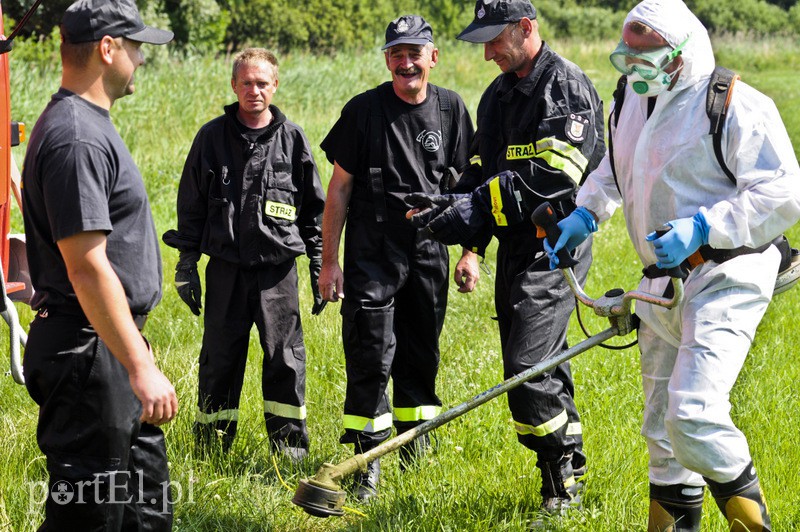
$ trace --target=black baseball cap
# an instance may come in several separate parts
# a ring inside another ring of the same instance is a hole
[[[523,18],[536,19],[536,9],[529,0],[477,0],[475,7],[475,16],[472,22],[456,38],[473,43],[484,43],[495,39],[509,23],[517,22]]]
[[[165,44],[171,41],[174,36],[172,32],[151,27],[145,25],[133,0],[78,0],[68,7],[62,18],[61,33],[66,43],[78,43],[98,41],[107,35],[111,37],[124,37],[133,41],[152,44]]]
[[[433,42],[433,34],[431,26],[420,16],[416,15],[404,15],[390,22],[386,30],[386,43],[380,50],[385,50],[393,46],[400,44],[408,44],[423,45]]]

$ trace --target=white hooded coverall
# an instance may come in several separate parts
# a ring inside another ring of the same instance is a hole
[[[639,96],[628,86],[616,129],[612,128],[614,157],[620,193],[614,183],[608,153],[580,190],[576,203],[594,212],[602,223],[622,204],[631,241],[645,267],[657,263],[653,247],[644,237],[669,221],[703,212],[709,225],[709,245],[714,248],[760,247],[782,233],[800,218],[800,169],[785,127],[772,100],[742,82],[736,81],[722,139],[725,161],[736,177],[735,188],[724,174],[714,154],[705,105],[708,82],[715,65],[711,46],[706,29],[680,0],[643,1],[629,13],[626,23],[637,19],[656,30],[674,48],[688,38],[682,54],[684,64],[675,87],[658,95],[651,117],[647,118],[647,98]],[[656,485],[704,485],[703,476],[721,484],[737,479],[751,460],[747,439],[731,420],[729,394],[742,367],[757,327],[771,298],[780,259],[778,250],[772,245],[762,253],[742,255],[722,263],[706,262],[692,270],[685,282],[685,298],[679,307],[669,310],[640,303],[636,309],[641,321],[639,339],[645,406],[642,432],[649,446],[649,481]],[[639,290],[662,295],[670,278],[643,279]]]

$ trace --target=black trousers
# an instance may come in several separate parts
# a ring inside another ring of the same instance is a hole
[[[204,317],[204,332],[199,365],[199,410],[196,428],[201,435],[206,436],[218,429],[224,432],[224,441],[228,446],[236,433],[239,403],[244,377],[251,329],[255,323],[264,354],[262,369],[262,388],[266,429],[271,440],[284,442],[296,447],[308,447],[305,404],[306,360],[297,289],[298,279],[295,261],[291,260],[279,265],[247,270],[226,261],[212,258],[207,265]]]
[[[536,258],[534,252],[519,254],[519,250],[501,242],[498,249],[495,299],[503,356],[505,378],[509,378],[567,349],[567,329],[570,315],[575,305],[574,297],[560,270],[549,271],[547,255]],[[539,461],[556,461],[564,454],[573,453],[573,467],[577,469],[585,465],[585,457],[582,452],[583,441],[579,415],[574,402],[574,388],[569,363],[566,362],[510,391],[508,399],[519,442],[537,453]],[[576,249],[574,257],[580,262],[573,269],[582,286],[592,261],[591,238]]]
[[[440,410],[441,402],[436,393],[436,380],[439,362],[439,338],[443,325],[447,299],[448,254],[446,246],[427,238],[424,233],[415,229],[403,219],[377,224],[372,212],[363,216],[350,212],[345,236],[343,321],[342,332],[346,362],[347,384],[344,411],[345,434],[340,438],[341,443],[356,443],[367,448],[387,439],[391,432],[392,420],[400,433],[435,416]],[[387,387],[390,376],[393,381],[393,410],[389,405]]]
[[[140,423],[141,405],[130,387],[127,371],[110,352],[84,317],[49,312],[47,317],[38,316],[32,322],[24,359],[24,368],[27,390],[40,407],[37,431],[38,445],[47,458],[50,492],[45,505],[45,520],[39,530],[52,531],[111,531],[170,530],[172,525],[172,505],[170,497],[170,483],[163,432],[155,426]]]

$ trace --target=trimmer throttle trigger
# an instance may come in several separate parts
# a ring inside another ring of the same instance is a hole
[[[561,231],[557,224],[557,217],[555,211],[549,202],[544,202],[537,207],[531,215],[531,219],[537,228],[537,237],[546,237],[548,241],[551,245],[555,245],[561,235]],[[561,248],[556,255],[559,261],[558,268],[563,269],[572,267],[578,263],[569,253],[566,248]]]

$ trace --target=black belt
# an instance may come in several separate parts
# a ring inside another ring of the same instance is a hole
[[[40,318],[44,318],[61,316],[65,316],[73,318],[85,325],[91,325],[88,319],[80,308],[76,308],[69,306],[56,306],[54,307],[43,307],[37,310],[37,316]],[[132,314],[133,320],[139,331],[142,331],[147,321],[147,314]]]
[[[683,261],[679,267],[687,274],[696,267],[706,262],[712,261],[719,264],[739,256],[764,252],[770,246],[774,244],[778,246],[778,242],[783,236],[757,248],[752,248],[744,246],[732,249],[718,249],[712,248],[708,245],[703,245],[694,253],[690,257]],[[653,264],[643,269],[644,276],[651,279],[667,276],[667,271]]]

